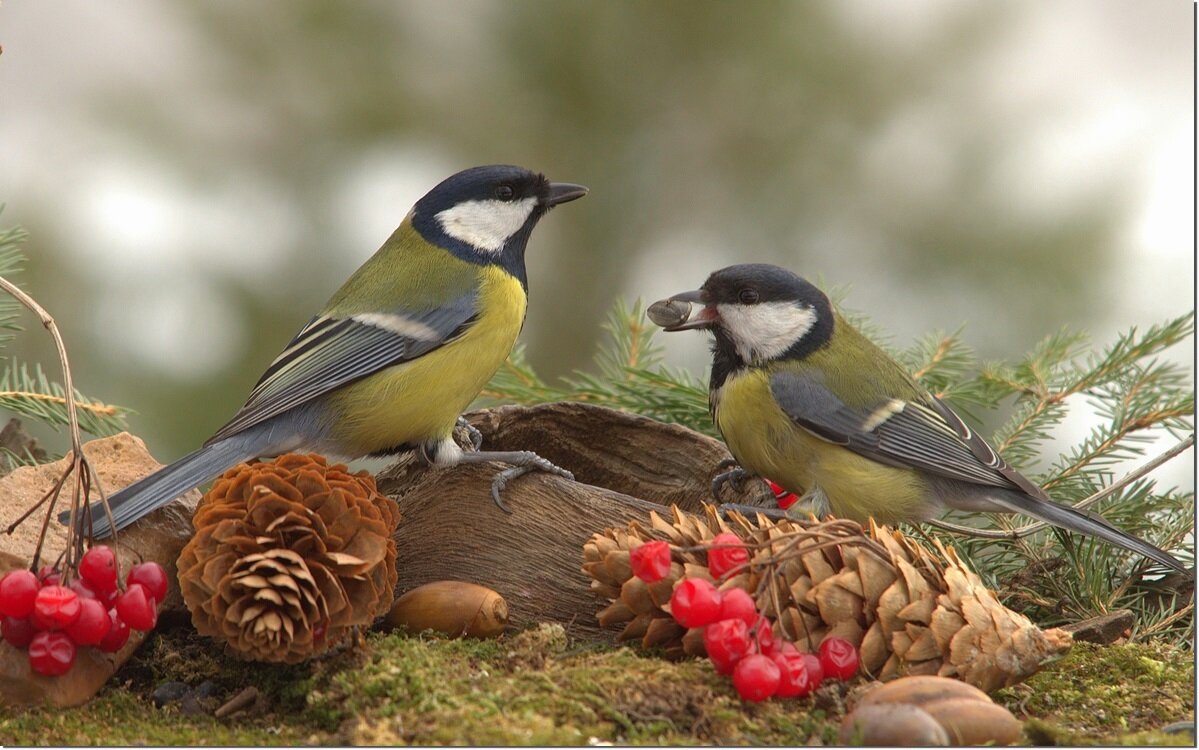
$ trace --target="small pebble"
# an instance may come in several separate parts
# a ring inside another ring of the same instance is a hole
[[[215,698],[221,689],[211,680],[205,680],[198,685],[194,690],[194,694],[197,699],[201,699]]]
[[[191,716],[206,716],[212,714],[212,710],[204,706],[197,698],[195,693],[191,692],[183,696],[179,704],[179,709],[181,713]]]
[[[179,700],[192,689],[184,683],[176,681],[168,681],[158,686],[151,695],[152,700],[156,707],[160,708],[168,704]]]
[[[1168,734],[1187,734],[1193,742],[1196,737],[1196,725],[1194,721],[1184,721],[1176,721],[1161,728],[1161,732]]]

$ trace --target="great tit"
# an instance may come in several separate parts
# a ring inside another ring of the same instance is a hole
[[[271,363],[240,410],[200,448],[108,498],[117,530],[241,461],[305,449],[348,459],[417,450],[427,462],[440,466],[496,461],[515,466],[496,475],[492,493],[497,502],[505,481],[533,469],[571,475],[531,452],[462,451],[451,436],[460,416],[508,356],[524,322],[527,302],[526,245],[534,226],[552,207],[584,196],[588,189],[577,184],[549,182],[544,176],[516,166],[498,165],[471,168],[447,178],[419,200],[386,242],[344,284]],[[93,536],[112,534],[103,508],[96,502],[91,509]]]
[[[942,509],[1021,513],[1062,528],[1090,535],[1139,553],[1173,569],[1186,572],[1182,563],[1166,552],[1107,523],[1102,517],[1052,502],[1044,490],[1013,469],[946,404],[915,382],[907,371],[837,313],[825,293],[790,271],[762,263],[730,266],[712,273],[699,290],[677,294],[651,306],[651,318],[667,331],[709,329],[715,336],[709,394],[712,418],[741,469],[739,473],[767,477],[807,500],[817,511],[864,522],[869,516],[882,523],[925,520]]]

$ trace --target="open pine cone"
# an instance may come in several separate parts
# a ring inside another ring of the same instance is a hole
[[[597,616],[602,626],[624,624],[619,640],[639,640],[643,646],[662,648],[668,656],[704,655],[702,628],[684,629],[669,615],[669,600],[675,584],[685,576],[711,579],[703,546],[719,533],[732,531],[751,548],[750,567],[717,584],[723,590],[738,586],[753,595],[760,609],[802,650],[812,651],[829,634],[848,639],[860,648],[862,670],[880,680],[908,674],[935,674],[963,679],[987,692],[1025,680],[1045,662],[1068,651],[1073,641],[1068,633],[1057,629],[1042,631],[1022,615],[1004,607],[952,550],[937,544],[936,554],[895,531],[872,524],[867,535],[858,524],[845,520],[813,521],[757,519],[757,526],[735,513],[727,523],[708,505],[702,518],[673,508],[673,523],[651,513],[651,530],[635,522],[626,529],[610,528],[585,543],[583,571],[592,577],[592,591],[610,603]],[[628,551],[651,539],[666,539],[672,546],[672,571],[658,583],[647,584],[631,574]]]
[[[197,533],[182,550],[178,564],[181,591],[199,633],[225,640],[232,651],[246,659],[294,663],[320,653],[343,638],[351,626],[368,624],[389,610],[396,582],[396,550],[393,535],[400,517],[395,503],[377,492],[375,481],[366,471],[351,475],[343,464],[329,466],[322,455],[287,454],[269,462],[243,463],[225,472],[202,499],[192,520]]]

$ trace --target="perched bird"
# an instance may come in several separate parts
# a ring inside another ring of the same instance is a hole
[[[531,452],[463,451],[451,437],[460,416],[508,356],[524,323],[527,301],[526,246],[534,226],[552,207],[584,196],[588,189],[577,184],[549,182],[544,176],[516,166],[497,165],[471,168],[449,177],[418,201],[387,241],[344,284],[269,366],[240,410],[199,449],[109,497],[117,530],[236,464],[252,458],[306,450],[347,458],[417,450],[427,462],[440,466],[496,461],[514,465],[496,476],[492,490],[496,503],[507,480],[533,469],[571,475]],[[112,534],[100,504],[92,504],[93,536]]]
[[[927,519],[941,509],[1020,513],[1124,547],[1181,572],[1187,569],[1170,554],[1109,524],[1099,516],[1053,502],[1044,490],[1007,465],[994,449],[943,402],[916,383],[907,371],[835,312],[827,296],[809,282],[784,269],[766,264],[743,264],[713,272],[699,290],[677,294],[652,306],[649,317],[668,331],[706,329],[715,335],[709,395],[712,416],[740,468],[718,478],[737,479],[749,474],[770,478],[786,489],[799,494],[819,512],[864,522],[869,516],[882,523]]]

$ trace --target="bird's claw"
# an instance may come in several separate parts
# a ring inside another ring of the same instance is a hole
[[[482,445],[483,440],[482,433],[469,422],[465,416],[459,416],[456,425],[456,429],[464,430],[470,445],[474,451],[479,451]]]
[[[718,474],[712,479],[711,486],[711,491],[713,498],[720,500],[720,491],[723,485],[727,484],[733,488],[733,490],[739,492],[741,488],[741,483],[747,478],[751,476],[750,472],[743,469],[734,462],[729,464],[727,460],[721,462],[716,469],[724,468],[729,465],[736,467]]]
[[[530,451],[521,451],[517,458],[507,462],[518,464],[496,474],[492,482],[491,491],[493,500],[500,509],[506,513],[512,513],[502,501],[501,494],[511,480],[533,471],[542,471],[560,476],[570,481],[574,481],[574,476],[572,472],[566,470]]]

